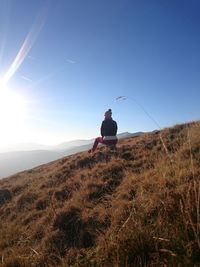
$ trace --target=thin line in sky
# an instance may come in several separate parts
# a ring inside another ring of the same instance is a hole
[[[21,65],[27,56],[37,39],[45,23],[44,8],[40,13],[36,20],[31,29],[28,33],[21,47],[14,60],[11,64],[4,76],[2,80],[5,85],[12,77]]]
[[[75,64],[77,62],[71,59],[67,59],[66,61],[71,64]]]
[[[115,99],[116,101],[121,100],[125,100],[129,99],[135,102],[144,112],[159,128],[161,131],[161,127],[158,123],[149,113],[143,106],[144,105],[142,105],[134,98],[127,96],[119,96]]]
[[[28,59],[33,60],[37,59],[36,58],[32,56],[30,56],[29,54]]]
[[[22,75],[21,78],[26,81],[31,82],[33,82],[33,80],[27,77]]]

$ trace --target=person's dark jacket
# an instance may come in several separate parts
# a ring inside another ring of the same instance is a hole
[[[101,129],[101,135],[102,137],[107,136],[116,136],[117,132],[117,125],[116,120],[115,122],[112,118],[110,119],[106,119],[102,122]]]

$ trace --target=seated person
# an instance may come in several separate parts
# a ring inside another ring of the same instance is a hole
[[[113,110],[109,109],[104,113],[105,118],[102,123],[101,126],[101,137],[97,137],[94,142],[92,149],[91,148],[88,152],[90,153],[95,151],[99,143],[104,144],[110,146],[114,146],[117,144],[118,140],[116,135],[117,133],[117,123],[112,118],[112,111]]]

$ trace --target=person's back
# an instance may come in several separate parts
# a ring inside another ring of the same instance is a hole
[[[115,121],[111,118],[107,119],[106,119],[102,122],[101,131],[101,135],[102,137],[109,136],[116,136],[117,132],[117,125],[116,121]]]

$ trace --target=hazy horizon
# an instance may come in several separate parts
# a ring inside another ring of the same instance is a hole
[[[53,143],[55,144],[49,143],[26,142],[22,142],[4,145],[0,144],[0,154],[3,153],[18,151],[40,150],[56,150],[60,146],[64,145],[63,146],[64,149],[66,144],[67,148],[77,146],[81,146],[82,142],[84,144],[92,143],[95,137],[92,138],[84,139],[62,140],[64,141]],[[120,133],[116,134],[119,136],[129,134],[134,134],[136,133],[131,133],[127,131],[127,132]]]

